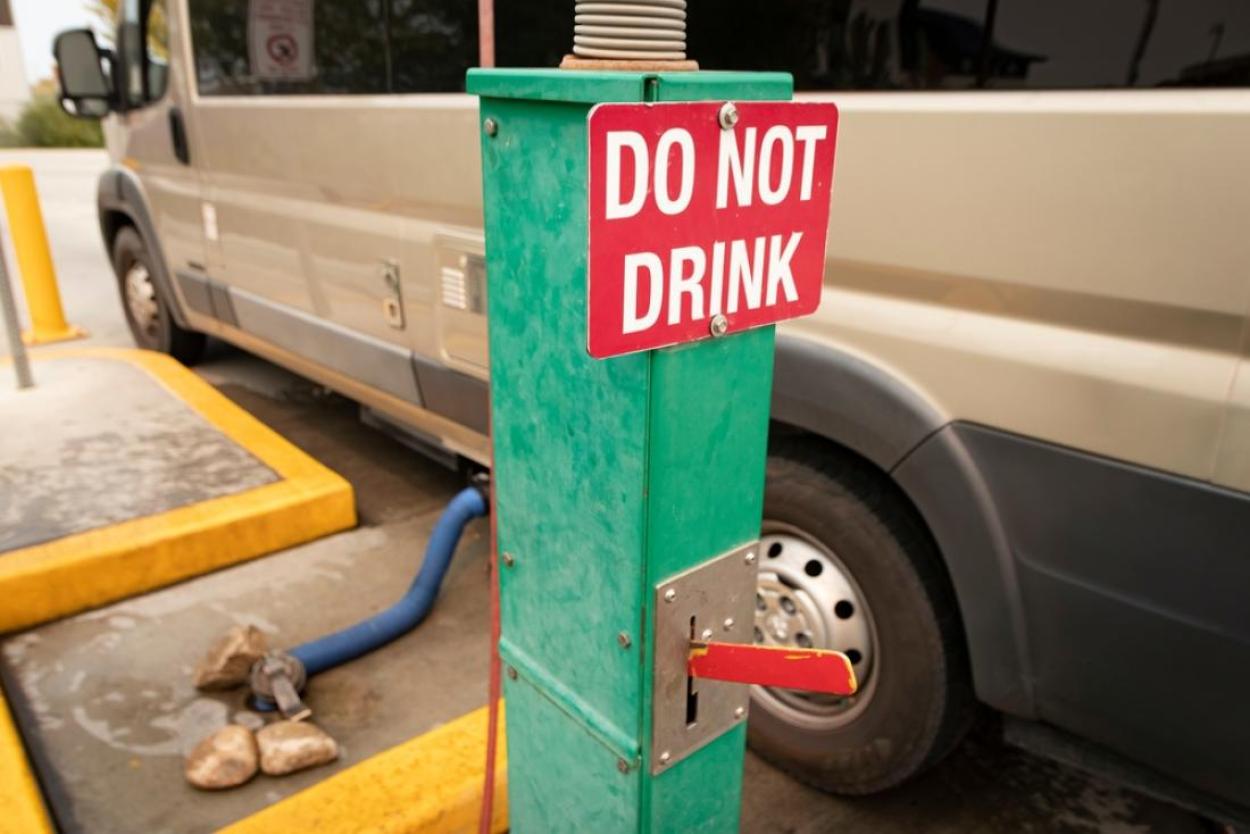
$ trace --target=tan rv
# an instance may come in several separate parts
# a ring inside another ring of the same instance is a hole
[[[854,659],[863,691],[843,700],[761,689],[754,694],[749,735],[756,750],[812,784],[847,794],[882,791],[935,762],[958,742],[977,702],[1176,784],[1179,793],[1228,806],[1250,798],[1250,363],[1250,5],[1226,2],[958,0],[690,0],[690,53],[707,68],[791,70],[801,98],[835,100],[842,112],[824,299],[818,314],[780,328],[755,637],[762,642],[838,648]],[[464,71],[477,63],[476,5],[468,0],[348,2],[292,0],[278,28],[259,0],[125,0],[113,52],[104,62],[89,32],[66,32],[57,48],[67,108],[106,119],[112,166],[99,183],[100,226],[137,343],[194,363],[208,335],[242,347],[354,398],[375,421],[450,463],[486,464],[487,386],[477,101],[463,93]],[[555,65],[568,46],[572,4],[495,0],[499,65]]]

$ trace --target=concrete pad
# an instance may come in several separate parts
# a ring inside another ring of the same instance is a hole
[[[398,598],[419,567],[425,543],[437,517],[437,509],[397,524],[345,533],[142,597],[44,626],[9,639],[3,647],[7,687],[59,827],[63,832],[211,832],[484,704],[488,625],[484,569],[490,529],[476,521],[462,541],[438,604],[423,626],[390,646],[312,680],[306,697],[315,722],[338,740],[343,752],[337,763],[279,779],[260,775],[238,790],[210,794],[197,791],[182,780],[183,756],[200,738],[248,710],[245,691],[199,694],[191,684],[192,667],[211,642],[232,624],[254,624],[269,635],[272,646],[289,647],[349,625],[380,610]]]
[[[36,354],[39,388],[0,394],[0,595],[10,602],[0,610],[0,632],[88,609],[352,526],[356,520],[351,485],[247,414],[174,360],[155,353],[123,349],[89,348]]]
[[[211,425],[205,418],[174,397],[158,380],[132,364],[111,359],[84,356],[37,363],[40,384],[32,390],[0,389],[0,411],[5,429],[0,432],[0,553],[93,529],[252,489],[279,480],[274,472]]]

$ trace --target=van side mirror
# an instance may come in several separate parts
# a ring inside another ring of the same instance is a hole
[[[112,53],[100,50],[90,29],[75,29],[61,32],[54,41],[53,53],[57,66],[61,106],[70,115],[87,118],[101,118],[116,107],[116,97],[110,78],[110,73],[105,70],[103,61],[107,59],[112,66]]]

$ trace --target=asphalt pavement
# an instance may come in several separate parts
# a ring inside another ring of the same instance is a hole
[[[235,622],[257,623],[291,641],[386,606],[414,567],[435,512],[459,484],[454,474],[358,423],[352,403],[292,374],[226,345],[214,344],[197,372],[240,405],[354,484],[362,525],[356,530],[125,603],[5,639],[2,653],[6,686],[21,688],[17,713],[45,765],[61,770],[61,778],[48,786],[76,830],[126,831],[127,819],[99,817],[120,798],[90,784],[122,769],[156,768],[158,775],[133,781],[129,802],[150,805],[143,831],[201,831],[264,805],[321,777],[315,771],[231,797],[173,793],[167,802],[156,794],[181,790],[175,777],[189,727],[226,708],[206,705],[184,686],[152,689],[152,680],[189,666],[211,632]],[[753,756],[747,756],[743,832],[763,834],[815,834],[819,832],[1202,832],[1210,830],[1200,819],[1178,808],[1001,744],[994,717],[988,715],[956,753],[929,774],[885,795],[851,800],[828,797],[799,784]],[[485,703],[485,532],[472,534],[431,620],[390,655],[363,659],[325,682],[322,695],[329,722],[351,739],[343,766]],[[3,151],[0,163],[27,162],[35,168],[68,319],[90,331],[90,344],[131,344],[95,217],[95,181],[107,158],[97,151]],[[132,681],[107,673],[127,651],[147,653]],[[216,805],[198,814],[186,807],[187,799]],[[0,387],[13,386],[9,368],[0,368]],[[162,724],[150,717],[163,709],[172,716]],[[134,725],[148,735],[127,737]]]

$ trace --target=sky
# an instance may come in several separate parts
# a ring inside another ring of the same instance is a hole
[[[61,30],[86,26],[92,22],[92,18],[86,7],[86,0],[10,0],[11,9],[14,15],[22,50],[27,79],[32,84],[51,75],[52,69],[51,45],[54,37]]]

